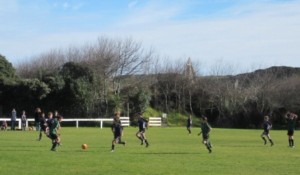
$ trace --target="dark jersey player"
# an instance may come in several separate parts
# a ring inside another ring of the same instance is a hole
[[[272,125],[269,120],[269,116],[265,116],[264,119],[263,128],[264,130],[262,134],[261,133],[261,137],[264,141],[265,146],[267,143],[267,141],[265,137],[267,137],[272,147],[274,144],[274,142],[272,140],[269,132],[272,127]]]
[[[138,116],[138,124],[139,130],[136,134],[137,138],[141,140],[141,144],[142,146],[145,142],[147,148],[149,145],[149,143],[147,139],[145,133],[147,127],[148,129],[148,121],[142,117],[142,113],[139,113]]]
[[[207,121],[207,117],[202,117],[201,130],[201,132],[197,135],[201,135],[202,133],[203,143],[205,145],[209,152],[210,154],[212,151],[212,146],[209,139],[209,134],[212,129],[210,125],[209,125]]]
[[[50,123],[49,130],[49,136],[52,141],[52,146],[51,151],[56,151],[56,148],[60,141],[59,135],[58,131],[60,127],[61,117],[56,117],[58,118],[53,118]],[[52,118],[53,114],[54,113],[50,112],[49,111],[48,118]]]
[[[119,118],[120,117],[119,115],[121,114],[117,113],[116,112],[114,119],[111,129],[112,129],[113,135],[114,136],[112,142],[111,150],[113,153],[115,149],[115,145],[118,144],[123,144],[125,147],[126,143],[126,142],[121,140],[123,133],[123,128],[121,122]]]
[[[42,138],[42,133],[44,132],[46,135],[46,130],[47,126],[45,117],[45,113],[42,113],[40,119],[39,120],[40,124],[40,128],[39,139],[38,138],[39,142]]]
[[[296,121],[298,117],[296,114],[289,112],[287,112],[286,117],[285,115],[287,122],[287,131],[288,131],[287,133],[288,137],[289,147],[293,148],[294,146],[294,139],[293,134],[294,136],[294,130],[296,125]]]

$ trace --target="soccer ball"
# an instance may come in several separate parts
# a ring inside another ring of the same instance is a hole
[[[83,150],[87,149],[88,147],[88,145],[86,144],[82,144],[81,147]]]

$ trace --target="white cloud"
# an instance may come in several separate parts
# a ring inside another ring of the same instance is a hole
[[[129,25],[140,25],[156,23],[160,24],[161,21],[167,21],[171,19],[173,17],[180,13],[183,7],[179,4],[174,4],[173,6],[169,6],[169,4],[160,3],[156,1],[154,2],[150,1],[148,4],[141,8],[137,8],[131,11],[131,14],[120,20],[120,25],[128,26]]]
[[[225,17],[215,18],[205,20],[201,19],[196,19],[181,21],[170,20],[169,16],[174,16],[181,11],[177,7],[175,11],[173,8],[161,9],[156,13],[144,9],[130,16],[122,21],[130,21],[130,23],[121,23],[122,31],[114,31],[118,33],[126,34],[143,41],[144,44],[153,46],[163,54],[169,55],[174,58],[185,57],[190,57],[195,60],[200,60],[209,64],[213,63],[215,60],[222,59],[229,63],[235,63],[247,66],[252,63],[256,63],[267,65],[281,65],[296,66],[300,67],[300,52],[298,48],[300,45],[300,21],[300,2],[293,2],[281,4],[255,4],[236,7],[225,12],[231,13],[230,17]],[[138,19],[134,18],[138,15]],[[236,12],[238,8],[239,12]]]
[[[214,16],[210,18],[203,18],[176,19],[188,9],[188,1],[182,4],[165,4],[155,1],[148,1],[148,4],[144,7],[137,6],[138,1],[133,1],[128,4],[131,14],[125,15],[113,25],[96,29],[82,31],[71,29],[66,29],[64,33],[45,33],[32,35],[14,40],[6,38],[5,42],[0,41],[0,54],[11,56],[12,61],[25,56],[30,56],[47,51],[53,48],[65,48],[74,43],[77,44],[94,41],[103,34],[110,37],[131,37],[135,40],[142,41],[145,48],[153,46],[162,56],[166,55],[171,59],[186,58],[191,57],[193,61],[199,61],[207,65],[214,64],[220,59],[227,63],[238,65],[239,68],[243,67],[248,68],[254,64],[265,65],[283,65],[300,67],[300,53],[299,49],[300,43],[300,1],[290,1],[286,3],[278,3],[274,4],[268,3],[255,3],[237,6],[218,13],[219,16]],[[61,3],[60,8],[64,6],[70,9],[76,7],[69,3],[65,4]],[[1,11],[2,1],[0,1],[0,14]]]

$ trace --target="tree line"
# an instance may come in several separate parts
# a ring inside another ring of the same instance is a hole
[[[198,118],[205,114],[211,123],[216,126],[222,127],[259,128],[264,115],[270,115],[272,121],[276,127],[284,127],[284,114],[289,110],[299,112],[299,106],[300,68],[274,67],[245,74],[233,75],[223,75],[219,73],[225,71],[230,72],[232,67],[215,67],[213,76],[199,76],[199,66],[192,63],[190,59],[171,63],[156,55],[153,49],[145,49],[140,42],[136,42],[130,38],[124,39],[112,39],[101,37],[96,42],[77,47],[71,47],[67,49],[55,49],[33,57],[28,61],[21,63],[16,69],[8,62],[4,56],[0,56],[0,107],[1,117],[7,116],[12,108],[28,111],[29,115],[33,113],[36,107],[41,107],[44,111],[57,110],[67,118],[111,117],[115,111],[121,111],[123,115],[133,117],[139,112],[152,108],[163,113],[169,113],[174,112],[186,115],[192,114]]]

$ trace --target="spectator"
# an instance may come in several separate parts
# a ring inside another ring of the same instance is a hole
[[[25,110],[22,111],[21,122],[22,130],[25,131],[26,127],[26,120],[27,122],[26,114]]]
[[[15,130],[15,125],[17,117],[17,113],[15,109],[16,108],[13,108],[11,116],[11,130]]]

